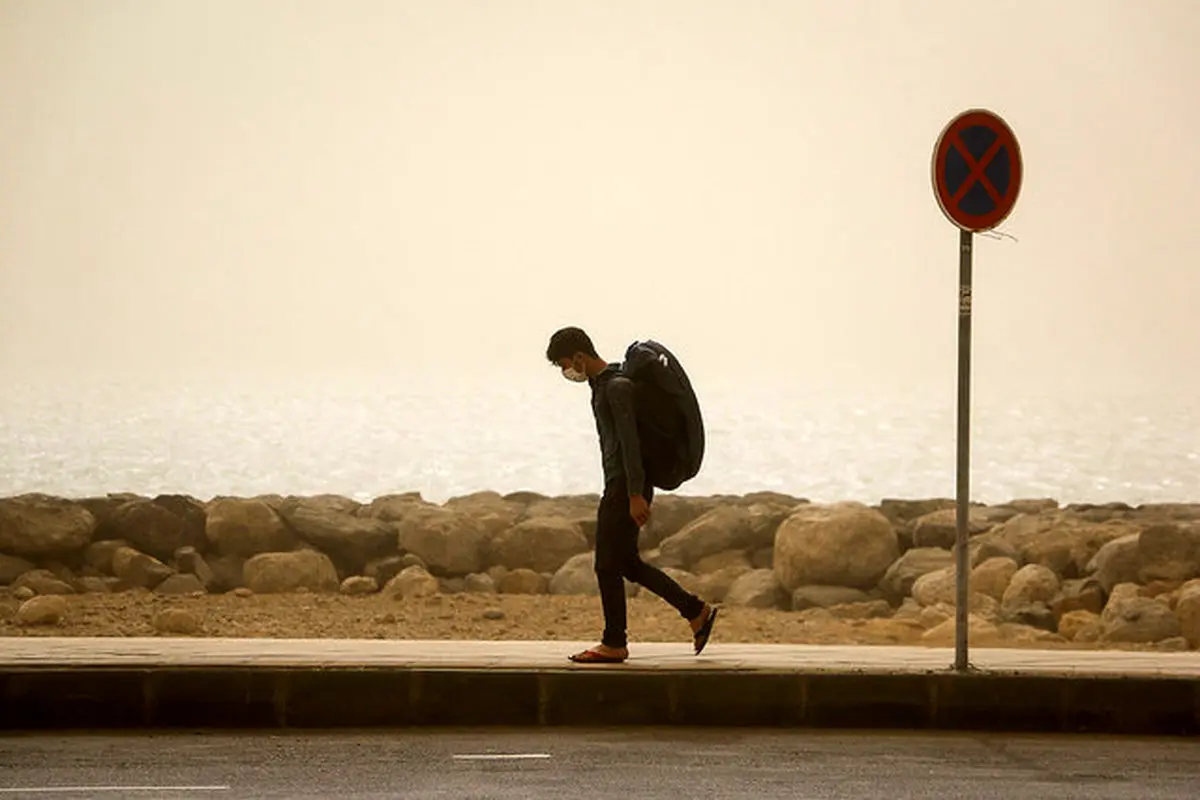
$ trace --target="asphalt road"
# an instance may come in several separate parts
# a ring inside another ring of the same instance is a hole
[[[570,798],[583,797],[767,799],[950,798],[957,800],[1012,800],[1016,798],[1166,800],[1200,798],[1200,742],[1195,740],[1082,737],[671,729],[571,730],[414,730],[330,734],[322,733],[46,735],[0,737],[0,798],[137,798],[229,800],[236,798],[335,798],[342,800],[373,798]]]

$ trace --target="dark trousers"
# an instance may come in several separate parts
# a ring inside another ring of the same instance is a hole
[[[627,612],[624,579],[638,584],[664,599],[677,610],[684,619],[691,620],[699,616],[704,610],[704,601],[687,591],[665,573],[641,559],[638,547],[639,526],[630,515],[628,489],[623,476],[607,484],[599,506],[596,539],[595,566],[605,621],[602,643],[610,647],[622,648],[627,646]],[[648,503],[652,501],[653,486],[647,485],[643,494]]]

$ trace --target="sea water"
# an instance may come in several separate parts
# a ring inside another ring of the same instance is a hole
[[[75,497],[111,492],[186,493],[195,496],[336,493],[362,500],[389,493],[416,490],[433,502],[479,490],[532,490],[552,495],[600,490],[600,457],[586,389],[540,374],[537,380],[491,382],[456,388],[434,381],[293,380],[285,384],[260,381],[7,381],[0,388],[0,495],[36,492]],[[702,473],[678,491],[688,494],[733,493],[772,490],[821,501],[854,500],[875,502],[884,497],[955,496],[955,405],[953,396],[930,399],[889,395],[818,396],[804,391],[748,383],[705,391],[701,399],[707,427],[707,451]],[[975,401],[972,406],[971,495],[976,501],[999,502],[1018,497],[1053,497],[1063,502],[1200,501],[1200,403],[1188,396],[1109,399]]]

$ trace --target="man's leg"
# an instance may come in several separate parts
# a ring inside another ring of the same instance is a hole
[[[628,497],[624,479],[619,479],[606,486],[598,510],[595,556],[595,567],[605,622],[602,644],[615,649],[627,648],[627,613],[624,581],[622,573],[623,553],[629,540],[633,541],[636,549],[637,525],[629,514]]]
[[[635,539],[633,553],[626,553],[622,565],[622,573],[625,578],[644,587],[667,602],[677,610],[682,617],[690,622],[699,619],[704,612],[706,604],[702,599],[686,590],[676,581],[659,569],[643,561],[638,553]]]
[[[623,658],[627,655],[627,608],[624,583],[626,578],[645,587],[671,604],[690,625],[694,633],[707,639],[706,626],[710,629],[714,608],[686,590],[662,571],[644,562],[638,550],[639,527],[629,514],[627,488],[623,478],[606,485],[598,510],[595,557],[595,567],[605,621],[602,647],[609,652],[600,655]],[[653,501],[653,486],[647,486],[643,493],[648,503]],[[703,646],[698,637],[698,648]]]
[[[638,546],[639,528],[628,512],[626,491],[623,482],[618,482],[609,507],[621,521],[620,526],[614,523],[610,529],[613,533],[606,541],[611,550],[606,554],[604,575],[608,576],[607,581],[601,576],[599,548],[597,552],[597,570],[602,598],[605,603],[606,619],[610,604],[614,609],[613,623],[619,624],[620,635],[615,640],[625,641],[626,611],[623,578],[639,584],[668,602],[688,621],[696,619],[704,612],[705,605],[703,600],[689,592],[662,571],[642,560]],[[642,495],[652,505],[654,491],[653,486],[647,486]],[[605,591],[619,594],[619,612],[617,601],[608,602]],[[615,564],[617,577],[613,580],[611,567]],[[597,548],[600,541],[598,525]]]

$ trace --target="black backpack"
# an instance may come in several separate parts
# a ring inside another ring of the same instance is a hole
[[[704,424],[698,401],[688,376],[676,357],[663,345],[652,340],[634,342],[627,348],[621,370],[635,385],[635,409],[648,479],[653,486],[666,490],[673,490],[698,473],[702,463],[705,446]]]

